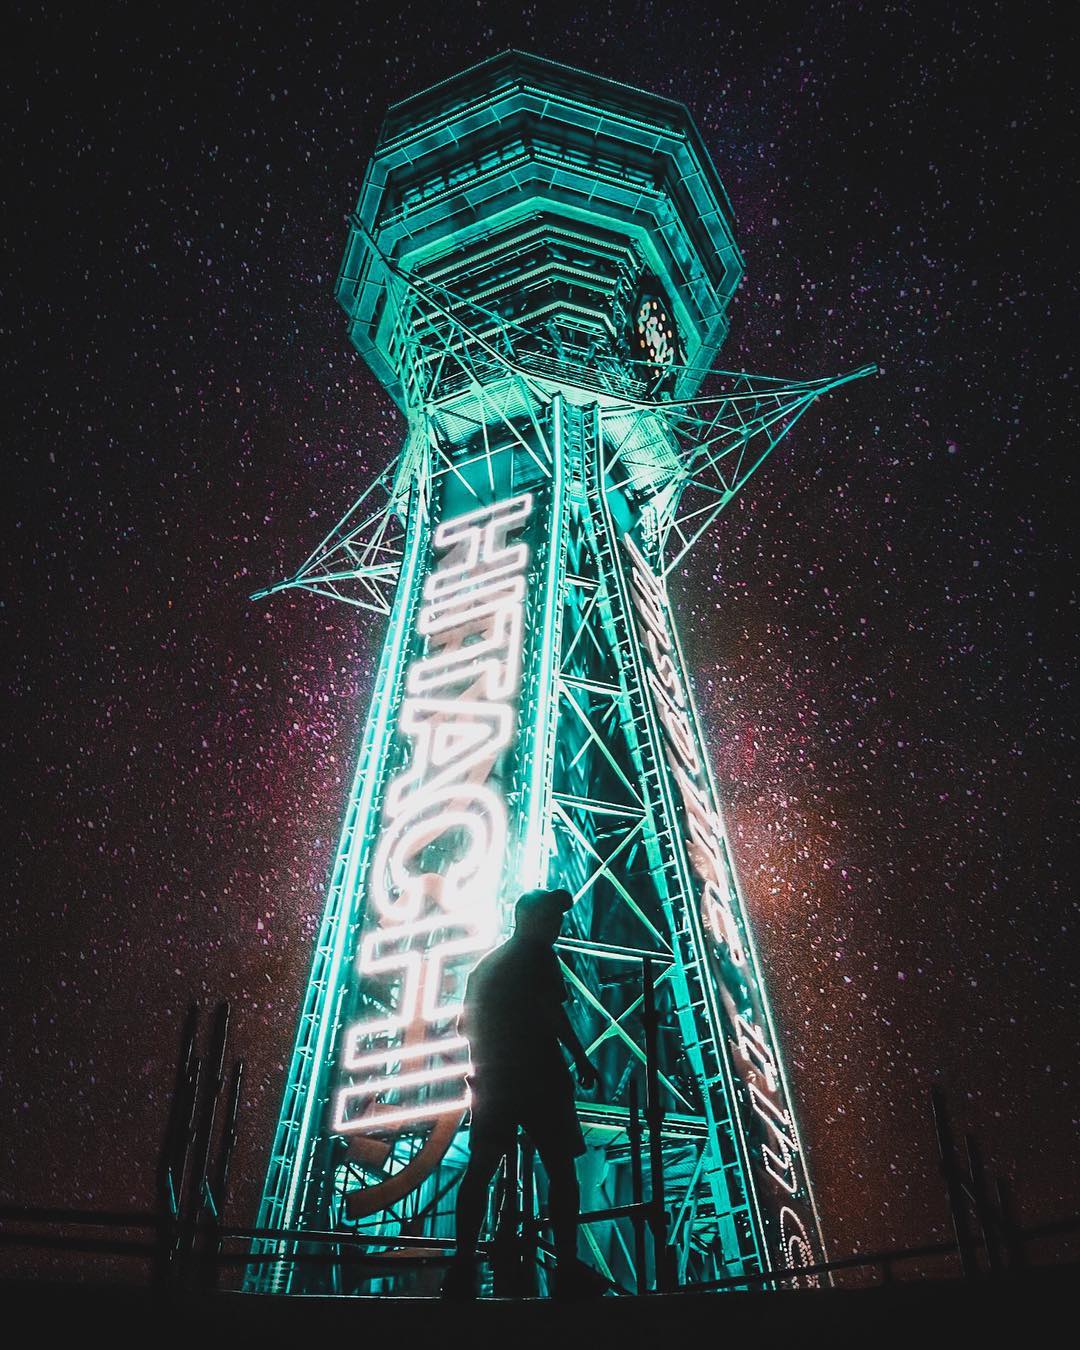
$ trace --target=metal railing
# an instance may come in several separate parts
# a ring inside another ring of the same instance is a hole
[[[205,1219],[192,1222],[170,1221],[153,1212],[77,1210],[47,1207],[0,1205],[0,1247],[145,1259],[151,1282],[175,1288],[217,1289],[225,1269],[284,1259],[276,1252],[253,1256],[247,1246],[258,1238],[303,1246],[283,1258],[298,1264],[366,1268],[376,1278],[401,1268],[403,1263],[438,1266],[452,1260],[456,1244],[452,1238],[369,1235],[336,1231],[260,1229],[221,1224]],[[1011,1259],[992,1268],[987,1261],[965,1269],[960,1246],[954,1239],[908,1247],[856,1254],[811,1266],[742,1273],[710,1281],[695,1282],[652,1292],[678,1294],[762,1289],[804,1288],[832,1275],[856,1270],[876,1273],[878,1285],[894,1284],[898,1265],[936,1258],[951,1258],[959,1279],[991,1279],[1038,1267],[1029,1252],[1037,1241],[1080,1235],[1080,1214],[1015,1230]],[[645,1206],[630,1204],[582,1214],[583,1225],[636,1216]],[[498,1260],[499,1236],[479,1245],[482,1258]],[[91,1235],[92,1229],[139,1233],[140,1237]],[[635,1293],[613,1281],[603,1281],[617,1294]],[[548,1222],[542,1216],[529,1226],[540,1229]],[[541,1253],[551,1254],[547,1243],[535,1242]],[[237,1251],[226,1250],[229,1243],[241,1244]]]
[[[184,1028],[175,1089],[158,1166],[158,1209],[117,1211],[0,1204],[0,1248],[144,1260],[149,1283],[177,1291],[218,1289],[225,1271],[271,1263],[324,1266],[328,1277],[346,1267],[378,1279],[403,1269],[448,1263],[457,1249],[454,1238],[235,1226],[223,1222],[231,1159],[236,1144],[242,1063],[224,1073],[230,1009],[224,1003],[215,1011],[207,1056],[196,1056],[197,1010],[192,1008]],[[955,1276],[968,1281],[1014,1275],[1036,1265],[1032,1248],[1048,1239],[1066,1240],[1080,1235],[1080,1212],[1027,1228],[1018,1224],[1010,1188],[1000,1177],[992,1187],[975,1138],[965,1135],[965,1164],[960,1162],[942,1092],[932,1089],[931,1105],[953,1230],[950,1240],[849,1256],[813,1265],[757,1272],[744,1270],[716,1279],[678,1283],[665,1196],[663,1157],[664,1118],[657,1072],[658,1020],[651,953],[625,953],[641,961],[646,1093],[643,1107],[636,1077],[631,1077],[627,1118],[632,1202],[582,1213],[581,1227],[629,1219],[633,1229],[632,1289],[611,1278],[596,1276],[616,1295],[812,1288],[848,1271],[869,1271],[880,1286],[894,1283],[898,1268],[946,1260]],[[535,1269],[554,1255],[541,1236],[550,1223],[546,1216],[521,1213],[518,1198],[522,1161],[516,1150],[503,1177],[503,1210],[495,1236],[480,1245],[479,1253],[496,1270]],[[1064,1242],[1049,1262],[1077,1259]],[[273,1242],[271,1249],[253,1254],[252,1242]],[[218,1106],[225,1092],[224,1117],[217,1122]],[[525,1175],[532,1170],[531,1148],[526,1154]],[[646,1156],[651,1185],[646,1195]]]

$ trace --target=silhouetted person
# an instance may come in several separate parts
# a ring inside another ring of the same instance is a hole
[[[446,1297],[472,1297],[476,1291],[475,1255],[489,1184],[503,1158],[516,1144],[518,1125],[528,1134],[542,1162],[549,1180],[549,1207],[556,1247],[556,1292],[584,1292],[588,1276],[575,1260],[580,1198],[574,1159],[586,1150],[575,1110],[573,1082],[560,1044],[572,1054],[583,1089],[595,1088],[598,1077],[569,1021],[564,1005],[568,997],[553,947],[572,899],[566,890],[527,892],[517,901],[513,936],[481,960],[468,979],[459,1027],[469,1040],[473,1067],[469,1161],[459,1187],[456,1209],[457,1254],[442,1289]]]

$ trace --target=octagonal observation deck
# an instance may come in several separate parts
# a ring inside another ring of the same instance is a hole
[[[681,104],[527,54],[509,50],[390,108],[363,182],[335,292],[349,319],[350,339],[400,406],[404,403],[402,337],[424,343],[423,322],[402,313],[401,288],[391,285],[392,271],[425,284],[469,330],[502,339],[518,364],[542,375],[624,395],[687,398],[695,392],[727,333],[726,309],[744,268],[732,231],[730,203],[688,112]],[[646,346],[641,318],[651,307],[661,347]]]

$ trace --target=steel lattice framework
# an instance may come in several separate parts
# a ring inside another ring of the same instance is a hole
[[[467,1051],[454,1025],[464,980],[477,958],[504,935],[515,896],[533,885],[565,885],[576,896],[560,951],[579,1033],[603,1075],[603,1102],[579,1102],[589,1148],[581,1173],[590,1209],[629,1201],[628,1099],[644,1058],[638,962],[646,954],[656,963],[668,1232],[681,1278],[709,1278],[812,1263],[823,1258],[821,1236],[781,1054],[667,595],[667,579],[812,402],[872,368],[831,379],[787,381],[711,369],[741,269],[722,186],[682,106],[521,54],[507,53],[392,109],[364,184],[338,286],[353,340],[407,416],[406,444],[294,574],[259,594],[303,588],[382,615],[388,624],[268,1167],[259,1228],[378,1234],[393,1253],[405,1238],[452,1236],[452,1193],[464,1161]],[[633,1235],[620,1217],[584,1229],[583,1248],[614,1283],[628,1285]],[[248,1285],[266,1290],[314,1287],[287,1258],[304,1245],[297,1236],[259,1241]],[[403,1268],[374,1287],[422,1290],[427,1278]],[[332,1288],[361,1287],[338,1273]]]

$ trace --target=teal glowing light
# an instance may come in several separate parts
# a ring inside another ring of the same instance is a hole
[[[259,1241],[247,1284],[257,1289],[372,1288],[371,1276],[317,1275],[285,1258],[303,1248],[304,1230],[360,1232],[395,1243],[452,1236],[453,1185],[463,1165],[466,1052],[454,1024],[465,977],[481,953],[502,937],[515,896],[533,885],[563,884],[576,896],[559,953],[576,997],[576,1029],[603,1073],[604,1101],[578,1104],[589,1148],[583,1167],[586,1209],[610,1209],[630,1200],[629,1098],[643,1060],[640,987],[626,976],[636,953],[656,958],[665,1121],[661,1145],[678,1277],[699,1280],[814,1263],[823,1257],[820,1230],[779,1046],[667,594],[667,579],[801,414],[822,394],[870,371],[799,383],[713,370],[742,266],[725,191],[683,107],[534,57],[508,52],[391,109],[364,181],[337,287],[352,341],[408,418],[406,444],[294,575],[261,593],[301,587],[386,616],[387,630],[267,1171],[259,1227],[291,1234]],[[626,1218],[585,1227],[581,1248],[607,1277],[629,1286],[633,1236]],[[423,1291],[437,1275],[404,1265],[374,1288]],[[718,392],[698,396],[707,373]]]

